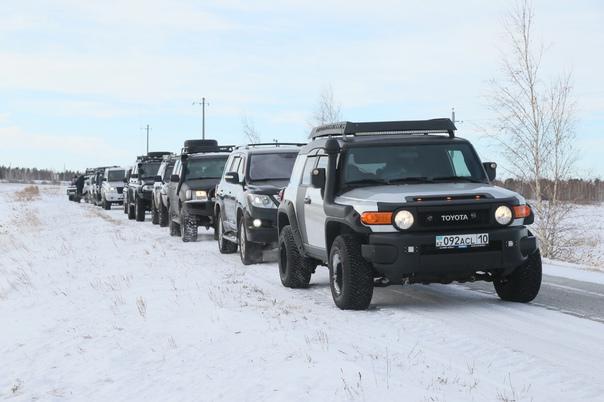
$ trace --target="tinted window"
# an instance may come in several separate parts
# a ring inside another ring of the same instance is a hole
[[[125,171],[123,170],[111,170],[109,171],[108,172],[108,181],[110,182],[121,181],[124,179],[125,175]]]
[[[150,161],[148,162],[142,162],[141,167],[139,170],[140,177],[145,178],[154,178],[157,174],[158,170],[161,163],[160,161]]]
[[[308,157],[305,163],[303,172],[302,176],[301,185],[310,185],[311,183],[311,173],[314,167],[314,165],[316,161],[316,157]]]
[[[215,178],[221,178],[227,158],[223,157],[224,158],[209,158],[189,159],[186,164],[185,177],[188,180]]]
[[[469,145],[462,143],[443,144],[397,145],[373,147],[351,147],[347,152],[344,160],[343,173],[342,177],[344,184],[356,181],[392,181],[410,179],[424,179],[428,181],[441,178],[452,178],[459,176],[479,181],[484,179],[482,168],[478,159]]]
[[[289,180],[293,166],[297,156],[297,153],[276,153],[274,154],[256,154],[250,155],[249,174],[249,179],[252,181],[267,180]]]

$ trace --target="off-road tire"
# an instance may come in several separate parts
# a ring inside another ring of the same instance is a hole
[[[218,237],[217,241],[219,250],[221,254],[231,254],[237,252],[237,244],[232,242],[228,240],[223,237],[224,231],[222,224],[222,219],[220,211],[216,216],[217,221],[217,225]]]
[[[68,197],[69,201],[74,201],[74,197],[75,198],[73,195],[69,195]]]
[[[279,239],[279,268],[280,278],[283,286],[291,288],[306,288],[309,284],[311,277],[316,265],[312,260],[303,256],[298,248],[296,244],[292,227],[287,225],[281,229]]]
[[[152,224],[159,224],[159,213],[157,208],[155,204],[155,196],[153,196],[152,201],[152,206],[151,210],[152,214]]]
[[[181,211],[181,236],[183,242],[194,242],[197,240],[198,234],[197,224],[195,218],[186,213],[187,212]]]
[[[145,210],[143,202],[144,201],[137,197],[135,197],[135,209],[136,221],[141,222],[145,221]]]
[[[129,210],[129,204],[127,194],[124,194],[123,201],[123,210],[124,214],[128,214]]]
[[[518,267],[509,275],[503,278],[494,279],[494,286],[499,298],[505,301],[527,303],[533,300],[537,295],[539,291],[542,279],[542,265],[540,252],[538,249],[529,255],[528,259],[523,264]]]
[[[102,206],[105,210],[110,210],[111,208],[111,203],[107,202],[108,201],[104,198],[103,197]]]
[[[248,241],[246,235],[244,219],[242,218],[239,223],[238,231],[239,245],[239,252],[241,260],[244,265],[249,265],[258,263],[262,261],[262,249],[260,245],[256,243]]]
[[[364,310],[368,308],[372,298],[374,285],[372,267],[361,255],[361,245],[353,235],[347,234],[336,236],[331,248],[329,258],[329,263],[330,285],[332,296],[337,307],[346,310]]]
[[[129,204],[128,205],[128,219],[130,220],[134,220],[136,216],[135,212],[135,208],[133,205]]]
[[[158,216],[158,222],[160,227],[167,227],[169,223],[169,216],[167,207],[165,207],[162,202],[159,207]]]

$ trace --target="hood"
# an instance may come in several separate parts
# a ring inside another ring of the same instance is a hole
[[[425,183],[421,184],[408,184],[392,185],[370,186],[355,188],[335,198],[337,203],[354,204],[367,202],[373,204],[378,202],[391,203],[402,203],[406,202],[406,197],[411,196],[429,197],[430,196],[451,196],[469,194],[488,194],[498,199],[505,198],[516,197],[521,203],[525,202],[524,198],[514,192],[494,185],[482,183]]]
[[[287,181],[278,180],[280,181],[274,181],[264,182],[260,184],[251,184],[247,185],[247,189],[250,193],[271,195],[275,195],[279,193],[281,189],[287,186]]]
[[[185,180],[182,184],[182,188],[194,190],[203,190],[214,189],[218,183],[219,183],[220,179],[211,178],[213,179],[205,179]]]

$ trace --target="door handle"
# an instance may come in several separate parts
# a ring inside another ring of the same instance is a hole
[[[305,197],[304,199],[304,203],[307,204],[311,204],[312,200],[310,197]]]

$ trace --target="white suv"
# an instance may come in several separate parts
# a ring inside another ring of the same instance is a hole
[[[119,167],[114,167],[112,168],[106,168],[102,179],[102,183],[100,187],[101,197],[101,204],[104,209],[107,210],[111,209],[111,204],[119,204],[123,203],[123,193],[125,173],[125,168]]]

